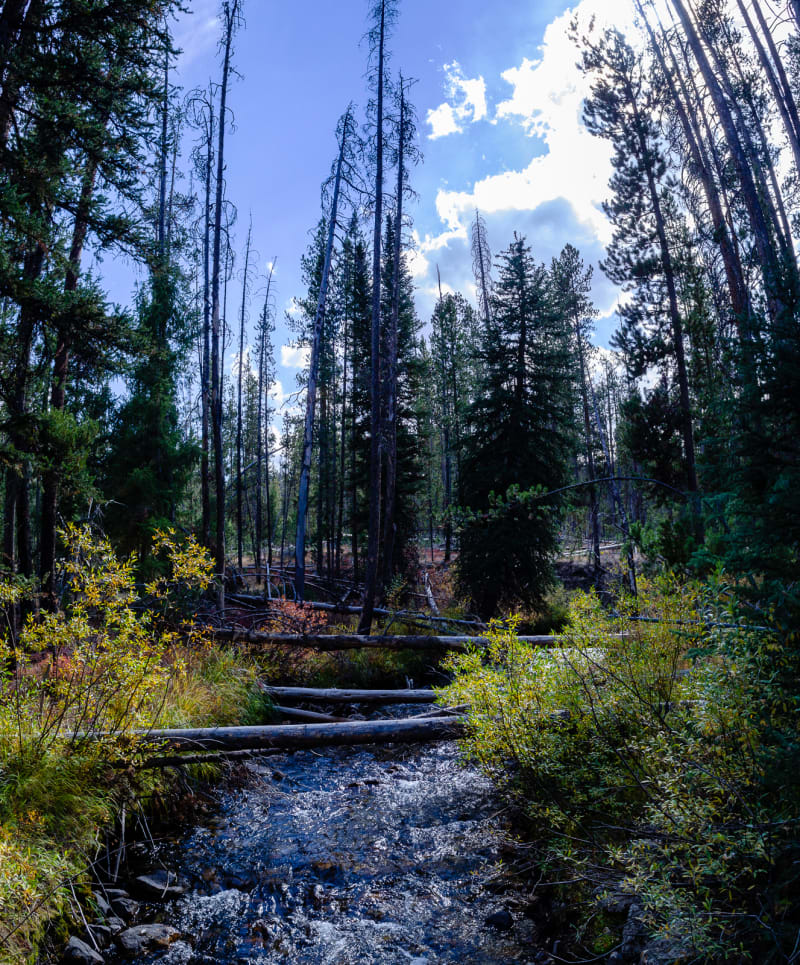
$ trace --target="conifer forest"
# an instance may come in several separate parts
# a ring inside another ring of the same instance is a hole
[[[373,0],[279,10],[260,0],[1,0],[0,26],[0,965],[16,963],[375,963],[800,963],[800,0],[573,0],[540,4]]]

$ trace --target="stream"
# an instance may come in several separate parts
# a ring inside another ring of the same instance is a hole
[[[552,961],[537,940],[536,922],[528,913],[528,892],[497,868],[505,853],[501,803],[489,782],[475,769],[461,765],[456,744],[330,749],[323,754],[307,750],[249,761],[242,786],[222,790],[215,816],[150,852],[148,866],[176,872],[188,890],[169,902],[146,904],[138,920],[169,924],[181,934],[169,947],[134,958],[145,965],[199,965],[203,963],[305,963],[317,965],[460,963],[499,965]],[[106,961],[115,965],[132,959],[110,956]]]

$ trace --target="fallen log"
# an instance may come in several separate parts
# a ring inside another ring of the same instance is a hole
[[[227,627],[223,628],[212,628],[211,634],[220,641],[291,646],[324,651],[337,651],[353,649],[370,648],[390,650],[448,650],[465,651],[471,647],[486,647],[490,642],[489,637],[473,636],[427,636],[423,635],[369,636],[353,634],[291,634],[269,633]],[[562,638],[549,635],[519,636],[519,640],[538,646],[549,647],[556,645]]]
[[[478,621],[439,616],[438,612],[434,615],[412,611],[398,610],[390,610],[376,607],[373,612],[377,615],[403,620],[440,623],[480,628],[484,628],[485,624]],[[340,603],[329,603],[317,601],[305,601],[299,605],[304,608],[349,615],[357,615],[361,613],[363,607],[352,605],[347,605]],[[241,602],[249,605],[259,602],[264,602],[264,598],[257,595],[247,594],[228,594],[227,598],[234,602]]]
[[[307,722],[326,723],[337,723],[345,721],[347,719],[313,711],[293,707],[289,707],[278,705],[274,705],[274,710],[277,715],[288,720],[294,720]]]
[[[149,758],[137,764],[138,768],[180,767],[197,764],[216,763],[220,761],[257,760],[262,757],[281,754],[295,749],[282,746],[276,746],[239,750],[215,750],[198,753],[181,753]],[[426,736],[426,741],[455,739],[463,734],[462,713],[467,709],[467,705],[461,705],[457,707],[441,708],[418,715],[402,719],[403,722],[424,722],[445,720],[451,722],[458,719],[461,730],[451,734],[447,733],[442,736]],[[400,721],[361,721],[352,723],[370,724],[381,723],[390,723],[395,724]],[[394,737],[393,742],[413,741],[408,736],[402,738]],[[120,766],[129,767],[129,762],[125,761]]]
[[[394,703],[434,703],[437,695],[430,689],[371,690],[291,687],[264,685],[261,690],[269,696],[280,700],[303,701],[346,704],[355,703],[387,704]]]
[[[469,710],[469,704],[464,704],[448,707],[442,707],[405,718],[407,720],[413,720],[437,718],[445,717],[462,716]]]
[[[329,746],[394,743],[411,743],[450,740],[463,735],[464,717],[430,718],[398,719],[371,721],[350,721],[339,723],[325,723],[153,730],[128,732],[125,736],[136,737],[143,745],[157,744],[176,750],[196,751],[209,750],[231,751],[240,750],[303,749]],[[78,739],[91,740],[102,739],[108,735],[98,733],[75,735]]]

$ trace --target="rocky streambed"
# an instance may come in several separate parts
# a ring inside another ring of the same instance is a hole
[[[150,850],[119,888],[106,888],[101,900],[107,924],[94,932],[99,948],[88,960],[75,942],[66,960],[173,965],[224,963],[326,963],[330,965],[451,962],[497,965],[552,962],[542,907],[516,880],[498,870],[505,853],[508,832],[494,788],[475,769],[461,765],[455,743],[430,746],[347,748],[272,756],[249,763],[241,786],[221,791],[218,809],[211,819]]]

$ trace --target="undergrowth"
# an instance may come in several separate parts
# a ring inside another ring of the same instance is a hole
[[[122,808],[140,809],[142,800],[167,791],[167,780],[160,771],[135,766],[149,752],[130,736],[131,730],[165,726],[197,726],[255,722],[264,718],[265,702],[255,685],[257,665],[231,650],[219,650],[207,635],[182,621],[211,580],[212,563],[193,538],[178,543],[173,533],[157,533],[154,551],[166,558],[165,574],[147,586],[140,597],[134,581],[136,559],[118,560],[109,543],[87,529],[71,527],[63,535],[67,546],[65,603],[57,612],[29,616],[17,640],[7,634],[0,646],[0,965],[33,960],[37,943],[50,923],[69,920],[89,880],[89,870]],[[0,605],[18,606],[25,591],[15,581],[0,582]]]
[[[517,799],[529,818],[545,880],[572,880],[572,899],[612,892],[633,896],[641,908],[644,927],[677,961],[784,962],[797,959],[800,916],[797,903],[800,803],[798,716],[798,654],[790,636],[707,625],[739,622],[731,596],[722,584],[701,587],[666,580],[643,582],[638,600],[622,600],[618,617],[609,616],[592,593],[574,599],[562,647],[551,652],[521,643],[513,631],[492,628],[489,652],[478,650],[448,658],[454,681],[441,695],[446,704],[470,704],[466,753]],[[602,946],[589,944],[588,952],[607,952],[607,937]]]

